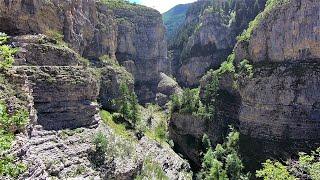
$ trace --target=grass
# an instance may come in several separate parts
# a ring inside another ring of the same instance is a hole
[[[110,112],[103,110],[101,110],[100,113],[102,119],[104,123],[108,125],[108,126],[114,130],[114,133],[122,137],[127,139],[131,139],[132,137],[132,136],[127,130],[125,125],[123,124],[118,124],[114,122],[112,114]]]

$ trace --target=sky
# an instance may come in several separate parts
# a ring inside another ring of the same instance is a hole
[[[197,1],[195,0],[130,0],[130,2],[137,2],[135,3],[143,5],[156,9],[162,13],[166,12],[167,11],[176,5],[181,4],[185,4]]]

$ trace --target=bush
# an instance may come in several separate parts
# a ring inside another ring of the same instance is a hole
[[[154,131],[156,139],[158,139],[160,143],[162,142],[166,142],[168,141],[167,126],[166,122],[164,121],[160,121],[158,125],[157,126]]]
[[[16,178],[21,174],[26,171],[27,167],[24,164],[15,162],[15,158],[11,156],[7,156],[5,157],[0,159],[0,177],[4,177],[7,176],[11,177]]]
[[[136,176],[135,180],[146,180],[150,179],[163,180],[169,180],[169,179],[166,175],[164,171],[163,171],[161,167],[158,163],[154,162],[147,158],[148,159],[145,159],[141,173],[137,176]]]
[[[203,158],[202,169],[198,175],[197,174],[198,179],[233,179],[231,180],[248,179],[248,175],[243,172],[244,168],[243,164],[239,155],[238,154],[238,149],[239,133],[232,128],[230,128],[231,132],[227,135],[227,141],[221,145],[222,144],[217,145],[214,151],[211,147],[207,148],[208,149]],[[204,136],[203,140],[204,140],[205,144],[203,145],[208,146],[208,138]]]
[[[119,113],[121,113],[124,117],[126,120],[131,121],[133,125],[136,125],[141,119],[140,110],[138,101],[137,96],[133,91],[131,92],[130,92],[128,87],[126,84],[122,83],[120,86],[120,97],[117,101],[118,104],[120,108],[119,109]]]
[[[290,175],[286,167],[282,164],[278,162],[272,162],[271,160],[267,160],[264,164],[263,162],[263,169],[258,171],[257,170],[256,176],[265,180],[276,180],[274,179],[281,180],[295,180],[294,176]]]
[[[126,130],[126,126],[123,124],[119,123],[119,124],[114,121],[114,119],[119,118],[116,116],[122,115],[117,113],[111,114],[107,111],[102,110],[101,112],[100,110],[100,114],[103,122],[109,126],[110,128],[114,130],[114,133],[122,137],[127,139],[131,138],[131,134]]]
[[[308,179],[312,179],[316,180],[320,179],[320,148],[319,148],[315,151],[311,152],[311,156],[305,153],[299,153],[299,160],[289,161],[285,164],[282,163],[278,161],[274,161],[268,160],[264,163],[263,162],[263,167],[260,171],[259,169],[256,173],[256,176],[265,180],[269,180],[278,179],[283,180]]]
[[[4,44],[7,42],[8,38],[6,34],[2,33],[0,33],[0,70],[6,70],[12,67],[13,61],[14,63],[14,59],[13,57],[14,55],[17,51],[17,49],[11,47],[11,46]]]
[[[14,113],[12,115],[8,114],[7,109],[5,104],[0,102],[0,129],[1,129],[7,132],[13,132],[24,129],[28,122],[29,115],[27,111],[25,110],[18,110]]]
[[[8,113],[6,105],[4,103],[0,102],[0,158],[0,176],[9,176],[15,178],[25,171],[27,167],[23,164],[16,161],[15,157],[7,155],[1,154],[5,151],[10,149],[12,145],[12,143],[14,139],[14,134],[16,131],[20,131],[25,128],[26,123],[27,125],[28,119],[28,115],[27,111],[23,110],[18,110],[14,113],[11,115]]]
[[[100,131],[95,135],[93,142],[95,146],[95,151],[91,153],[91,158],[90,158],[94,165],[98,167],[104,164],[105,162],[106,156],[106,152],[108,147],[108,143],[105,135]]]
[[[253,67],[247,59],[242,60],[240,63],[240,67],[239,65],[240,72],[244,73],[244,74],[250,78],[254,77],[253,76]]]

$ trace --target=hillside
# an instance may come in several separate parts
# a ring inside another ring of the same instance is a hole
[[[172,39],[176,32],[184,22],[184,19],[185,21],[187,11],[191,4],[180,4],[178,5],[177,5],[166,12],[162,14],[163,20],[166,27],[166,36],[168,40]]]

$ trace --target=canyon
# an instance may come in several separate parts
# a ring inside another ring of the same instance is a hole
[[[240,133],[239,150],[248,171],[255,172],[266,159],[275,158],[279,159],[296,157],[299,151],[308,152],[320,146],[319,66],[320,54],[320,3],[316,0],[282,0],[275,3],[270,0],[247,0],[219,1],[199,0],[184,7],[185,18],[170,30],[170,36],[166,38],[166,27],[176,22],[163,22],[161,13],[151,8],[126,2],[109,0],[104,1],[84,0],[71,1],[57,0],[0,0],[0,31],[8,35],[4,44],[18,50],[13,54],[14,61],[10,69],[1,69],[0,101],[6,104],[9,114],[14,114],[18,108],[28,111],[28,122],[22,130],[14,128],[15,139],[10,149],[0,153],[0,157],[9,156],[16,157],[16,161],[27,165],[26,170],[15,178],[20,179],[134,179],[152,168],[152,177],[157,179],[160,171],[167,179],[196,179],[195,175],[202,166],[203,150],[203,136],[207,135],[213,147],[225,142],[231,126]],[[184,97],[187,89],[197,88],[196,102],[206,107],[213,104],[213,114],[208,119],[193,112],[172,109],[174,97]],[[132,101],[139,100],[140,122],[136,124],[122,112],[124,105],[117,103],[125,97]],[[107,150],[101,162],[96,141],[97,134],[107,140]],[[157,134],[167,137],[167,141],[162,141]],[[208,94],[214,82],[214,94]],[[135,95],[123,95],[124,91],[131,92]],[[148,166],[149,159],[153,162],[152,167]],[[11,179],[7,173],[2,177]]]

